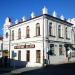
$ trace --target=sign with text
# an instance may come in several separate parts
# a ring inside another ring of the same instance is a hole
[[[30,48],[35,48],[35,45],[34,44],[26,45],[27,44],[23,45],[14,46],[14,49],[19,49]]]

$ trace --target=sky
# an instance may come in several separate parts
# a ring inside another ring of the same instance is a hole
[[[22,17],[25,16],[27,20],[28,18],[29,20],[32,11],[35,12],[35,15],[38,16],[42,14],[42,9],[45,5],[48,9],[48,13],[51,15],[53,14],[51,13],[55,10],[56,11],[58,16],[62,15],[63,14],[66,19],[69,18],[74,18],[75,16],[75,0],[0,0],[0,36],[4,35],[3,34],[3,25],[5,21],[6,17],[10,17],[10,19],[11,17],[13,24],[16,19],[21,20]]]

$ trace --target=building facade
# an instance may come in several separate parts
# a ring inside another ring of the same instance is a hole
[[[68,51],[67,52],[67,50],[64,45],[67,44],[72,44],[70,45],[74,44],[74,34],[72,30],[73,24],[70,24],[72,23],[66,21],[62,15],[59,19],[58,17],[57,19],[56,14],[55,11],[52,16],[48,14],[48,10],[45,6],[42,11],[42,15],[38,16],[35,16],[34,12],[32,12],[31,17],[29,20],[27,20],[23,17],[21,21],[22,22],[18,22],[18,20],[16,20],[14,25],[12,24],[11,19],[7,17],[4,24],[4,28],[3,41],[3,50],[8,50],[8,57],[12,59],[21,61],[25,61],[27,62],[26,66],[29,67],[37,66],[41,66],[47,62],[47,64],[59,64],[63,63],[68,62],[68,52],[69,51],[72,50],[69,46],[69,48]]]
[[[3,45],[3,39],[4,38],[0,37],[0,59],[2,57]]]

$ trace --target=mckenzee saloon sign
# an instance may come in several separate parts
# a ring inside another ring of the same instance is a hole
[[[19,49],[30,48],[35,48],[35,44],[25,45],[27,44],[23,45],[14,46],[14,49]]]

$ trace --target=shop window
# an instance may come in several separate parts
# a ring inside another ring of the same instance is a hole
[[[61,45],[59,45],[59,55],[63,55],[63,46]]]
[[[36,50],[36,63],[40,63],[40,50]]]

